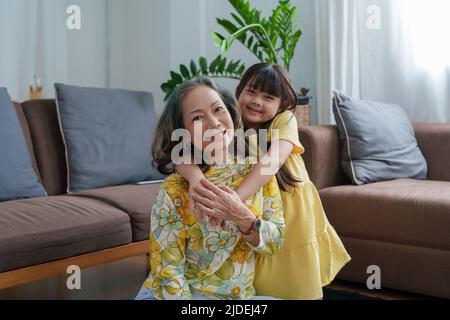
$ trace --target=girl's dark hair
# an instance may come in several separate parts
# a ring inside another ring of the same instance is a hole
[[[288,73],[283,67],[276,64],[262,63],[258,63],[247,69],[236,89],[235,95],[238,100],[247,85],[254,90],[261,91],[280,98],[281,102],[277,115],[287,110],[294,110],[297,104],[297,95],[290,81]],[[286,191],[290,188],[293,188],[300,181],[287,169],[286,165],[283,165],[276,174],[277,181],[281,190]],[[274,119],[272,119],[262,125],[260,129],[267,129]]]
[[[175,172],[175,166],[172,161],[171,157],[171,153],[174,147],[181,142],[177,141],[172,141],[171,137],[174,130],[184,128],[182,109],[182,103],[187,94],[197,87],[201,86],[205,86],[212,89],[217,92],[219,96],[222,100],[231,116],[234,125],[234,129],[241,129],[243,127],[240,109],[238,103],[231,93],[226,90],[220,88],[209,78],[203,76],[197,79],[187,81],[177,87],[171,95],[158,122],[152,147],[153,165],[159,172],[165,175],[171,174]],[[203,171],[209,167],[205,164],[201,164],[200,167]],[[194,155],[194,147],[191,146],[192,155]]]

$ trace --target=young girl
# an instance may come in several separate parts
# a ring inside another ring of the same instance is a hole
[[[255,166],[236,191],[241,199],[245,200],[259,190],[275,173],[280,189],[286,227],[283,247],[273,256],[257,255],[254,284],[258,295],[271,296],[284,299],[322,299],[322,287],[328,285],[350,258],[337,234],[326,218],[317,190],[310,180],[301,156],[305,151],[299,140],[297,123],[291,111],[296,105],[296,94],[289,80],[287,72],[279,65],[261,63],[248,68],[236,90],[236,96],[240,104],[245,129],[267,129],[267,140],[271,145],[267,152]],[[207,208],[204,204],[209,202],[202,200],[208,198],[208,191],[201,171],[196,165],[184,164],[175,167],[179,174],[189,181],[191,195],[195,203],[195,208],[200,217],[207,217],[209,213],[219,214],[215,208]],[[210,218],[214,224],[218,224],[214,218]],[[268,167],[276,169],[271,173]]]

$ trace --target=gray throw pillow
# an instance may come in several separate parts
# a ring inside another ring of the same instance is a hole
[[[68,166],[68,192],[74,192],[102,187],[134,183],[147,180],[159,179],[163,177],[152,167],[151,146],[157,118],[154,108],[153,97],[151,93],[114,89],[88,88],[55,83],[59,119],[66,150],[66,155]]]
[[[39,181],[37,176],[32,167],[32,164],[21,126],[16,112],[6,88],[0,88],[0,183],[0,201],[46,196],[46,192]]]
[[[398,105],[355,99],[349,97],[342,93],[335,91],[333,101],[333,112],[337,125],[342,146],[342,167],[345,173],[351,180],[353,184],[360,185],[374,182],[404,178],[409,178],[423,180],[427,175],[427,163],[418,146],[413,127],[405,111]]]

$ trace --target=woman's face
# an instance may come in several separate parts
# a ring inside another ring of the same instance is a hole
[[[280,98],[258,90],[250,86],[251,80],[244,88],[240,95],[238,100],[241,107],[243,120],[247,128],[259,129],[261,125],[273,119],[277,114],[281,104],[281,100]]]
[[[216,147],[222,151],[229,146],[232,141],[234,134],[234,125],[230,114],[226,106],[216,91],[206,86],[201,85],[196,87],[185,96],[182,102],[182,111],[184,127],[188,130],[193,141],[194,146],[198,149],[203,151],[208,145],[208,149]]]

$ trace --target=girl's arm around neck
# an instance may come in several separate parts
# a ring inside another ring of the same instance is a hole
[[[291,142],[284,140],[277,140],[272,143],[268,151],[255,166],[248,175],[240,186],[238,187],[237,192],[241,200],[243,201],[261,189],[278,171],[284,164],[295,147]]]
[[[182,177],[188,181],[190,185],[195,185],[199,183],[204,177],[203,173],[199,167],[198,165],[192,164],[181,164],[175,166],[176,172],[182,176]]]
[[[201,213],[196,210],[195,209],[196,204],[192,197],[195,193],[195,187],[200,185],[200,181],[204,178],[203,172],[201,170],[198,165],[192,164],[181,164],[175,166],[175,171],[188,181],[189,185],[189,195],[190,199],[189,206],[191,211],[195,213],[200,220],[205,221],[208,219]]]

